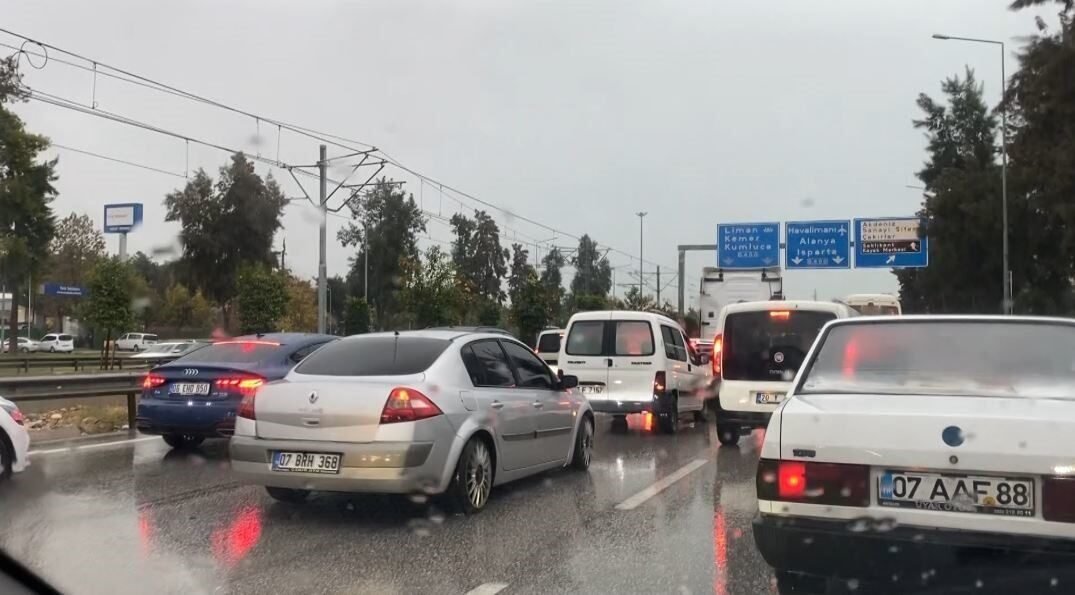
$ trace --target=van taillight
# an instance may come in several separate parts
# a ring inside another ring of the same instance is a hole
[[[1071,523],[1075,523],[1075,477],[1046,477],[1043,481],[1043,518],[1048,521]]]
[[[713,344],[713,348],[711,356],[711,364],[712,372],[714,377],[720,377],[722,368],[722,358],[723,354],[722,341],[722,334],[717,334],[714,339]]]
[[[666,389],[666,373],[663,371],[659,371],[655,373],[653,384],[653,394],[655,398],[663,397]]]
[[[869,505],[869,466],[861,465],[763,459],[759,463],[756,485],[758,500],[797,502],[817,504],[864,507]]]

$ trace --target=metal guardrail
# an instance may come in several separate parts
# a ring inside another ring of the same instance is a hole
[[[102,366],[102,358],[98,355],[50,355],[32,356],[0,356],[0,371],[13,369],[15,373],[27,374],[33,369],[70,369],[76,372],[93,369],[109,369]],[[156,358],[133,358],[129,356],[113,358],[112,363],[113,367],[117,369],[147,369],[173,360],[177,357],[173,355]]]
[[[28,376],[0,377],[0,395],[17,403],[21,401],[30,402],[68,399],[125,396],[127,403],[128,426],[134,429],[137,406],[137,397],[141,391],[142,372],[127,371],[128,372],[82,374],[72,374],[48,376]]]

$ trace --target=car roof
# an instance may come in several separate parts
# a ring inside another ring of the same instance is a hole
[[[440,330],[459,333],[492,333],[512,336],[509,331],[493,326],[445,326],[441,327],[430,327],[424,330],[436,331]]]
[[[660,313],[655,312],[624,310],[605,310],[601,311],[589,311],[577,313],[571,316],[570,322],[578,321],[607,320],[613,319],[620,320],[636,320],[659,321],[671,323],[673,325],[679,325],[675,321]]]
[[[562,328],[548,328],[543,330],[539,332],[539,336],[542,335],[554,333],[559,334],[563,334],[566,330]]]
[[[722,311],[722,315],[743,312],[750,312],[780,310],[792,310],[815,311],[849,314],[853,311],[848,305],[840,302],[805,300],[769,300],[765,301],[744,302],[726,305]]]
[[[260,341],[276,342],[283,346],[295,347],[298,348],[313,343],[322,342],[339,338],[333,335],[314,333],[294,333],[283,332],[279,333],[268,333],[252,335],[245,335],[234,337],[220,341],[215,341],[215,343],[227,342]]]
[[[1075,326],[1075,319],[1069,318],[1042,316],[998,315],[965,315],[943,314],[916,314],[914,315],[890,316],[864,316],[830,321],[827,325],[866,324],[900,324],[920,322],[952,322],[1015,323],[1054,324],[1068,326]]]
[[[521,342],[514,336],[502,329],[488,330],[470,330],[475,329],[494,328],[492,327],[439,327],[434,328],[414,330],[388,331],[354,335],[344,338],[344,340],[353,340],[365,337],[389,337],[393,336],[440,339],[448,341],[453,341],[462,337],[510,339]]]

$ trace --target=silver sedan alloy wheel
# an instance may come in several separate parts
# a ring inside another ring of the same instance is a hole
[[[488,499],[491,488],[492,471],[490,454],[484,442],[479,440],[475,442],[473,453],[468,462],[465,473],[467,498],[474,508],[482,508]]]

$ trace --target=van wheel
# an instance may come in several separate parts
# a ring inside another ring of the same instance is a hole
[[[626,416],[618,415],[613,417],[611,424],[611,431],[615,433],[622,433],[628,431],[628,425]]]
[[[737,445],[740,437],[740,431],[739,426],[723,424],[718,424],[717,427],[718,440],[722,445],[733,446]]]
[[[673,434],[677,433],[679,425],[678,396],[673,395],[668,412],[661,414],[659,418],[659,426],[662,432],[666,434]]]
[[[7,435],[0,429],[0,480],[9,479],[13,473],[13,468],[15,456],[14,449],[9,440]]]

